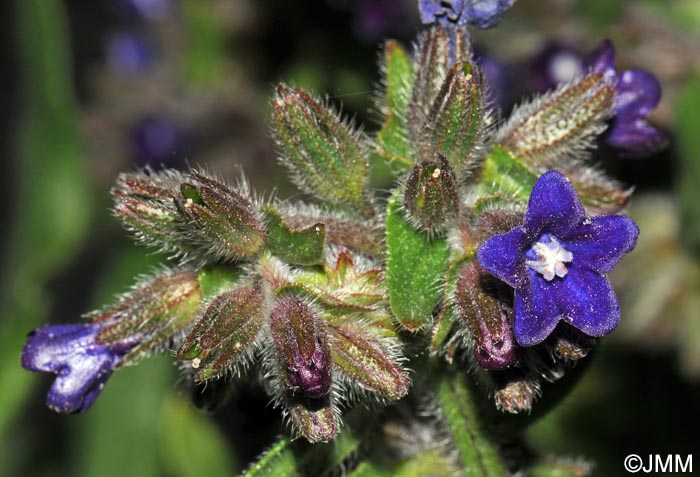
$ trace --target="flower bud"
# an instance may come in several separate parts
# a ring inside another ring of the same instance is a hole
[[[191,173],[191,182],[184,182],[180,188],[181,193],[176,202],[177,210],[186,221],[188,226],[194,229],[194,238],[211,253],[222,259],[236,261],[252,257],[261,249],[267,238],[262,220],[253,204],[245,195],[218,181],[198,173]]]
[[[486,277],[476,262],[470,262],[464,266],[457,282],[455,293],[455,304],[459,314],[460,321],[465,325],[474,344],[474,356],[477,362],[484,368],[493,370],[506,368],[515,362],[517,357],[510,315],[505,306],[484,290]]]
[[[199,285],[196,272],[189,269],[170,270],[153,279],[143,280],[134,287],[133,291],[122,296],[118,303],[92,315],[93,323],[99,323],[100,330],[96,337],[96,343],[110,345],[127,342],[138,342],[122,359],[119,364],[136,359],[152,349],[167,343],[190,324],[203,297]]]
[[[307,397],[317,397],[325,395],[329,390],[331,383],[331,356],[323,323],[315,310],[309,305],[296,296],[289,294],[278,297],[269,319],[272,335],[280,371],[282,382],[285,388],[293,393],[300,392]]]
[[[540,385],[536,380],[525,376],[510,376],[499,384],[494,396],[496,406],[500,411],[515,414],[522,412],[529,412],[540,393]]]
[[[186,336],[178,353],[178,359],[191,361],[196,372],[195,379],[202,381],[218,375],[236,365],[247,353],[259,334],[263,322],[265,301],[261,280],[239,286],[216,297],[205,310],[190,333]]]
[[[419,38],[415,69],[416,77],[409,108],[409,125],[412,138],[420,138],[426,128],[430,110],[450,70],[459,63],[469,62],[471,58],[470,42],[466,30],[459,28],[447,28],[440,26],[434,26]]]
[[[358,134],[342,123],[334,113],[322,105],[306,92],[279,84],[273,104],[273,122],[278,141],[285,152],[286,164],[294,173],[297,185],[306,192],[313,194],[325,201],[350,204],[372,215],[366,197],[365,190],[369,176],[369,167],[368,156]]]
[[[550,169],[565,158],[576,158],[593,146],[597,136],[606,129],[605,120],[611,116],[615,93],[614,86],[604,80],[602,74],[590,74],[572,83],[568,84],[518,107],[499,131],[497,141],[529,165],[541,169]]]
[[[484,104],[484,83],[481,71],[468,62],[462,62],[455,65],[449,72],[431,108],[428,121],[418,147],[423,157],[431,157],[434,152],[444,155],[457,172],[465,171],[474,161],[473,152],[481,143],[485,121]]]
[[[430,233],[441,230],[447,221],[457,216],[459,212],[459,200],[455,175],[447,160],[442,156],[438,155],[435,160],[422,162],[414,167],[407,181],[404,197],[404,203],[410,218],[418,228],[422,228]]]
[[[147,169],[143,172],[135,173],[123,173],[119,175],[111,192],[115,203],[114,208],[115,215],[125,228],[134,233],[139,240],[149,245],[153,245],[165,251],[173,252],[177,251],[177,247],[186,245],[182,243],[177,221],[178,217],[173,198],[178,194],[178,189],[183,177],[179,172],[171,171],[157,173]]]
[[[322,442],[327,442],[334,438],[338,429],[338,419],[336,415],[336,411],[332,404],[332,395],[328,395],[318,398],[304,399],[292,398],[287,404],[288,412],[295,429],[311,443]]]

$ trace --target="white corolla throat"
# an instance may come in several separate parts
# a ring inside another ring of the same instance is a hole
[[[564,278],[567,274],[568,270],[565,264],[573,262],[573,254],[562,246],[555,236],[549,234],[545,234],[525,253],[526,265],[533,270],[539,273],[548,281],[553,280],[555,276]]]

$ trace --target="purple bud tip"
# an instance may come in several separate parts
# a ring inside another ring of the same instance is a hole
[[[319,397],[325,394],[329,389],[331,382],[330,366],[326,357],[322,351],[320,342],[318,344],[319,348],[314,352],[310,360],[305,360],[301,358],[296,362],[294,367],[288,369],[289,377],[290,381],[294,386],[299,388],[311,397]]]
[[[115,347],[97,343],[95,339],[101,328],[96,324],[70,324],[66,325],[51,325],[33,330],[29,335],[21,356],[21,365],[29,371],[53,372],[57,377],[47,395],[47,405],[55,411],[65,413],[85,412],[94,402],[102,390],[114,367],[130,346]]]

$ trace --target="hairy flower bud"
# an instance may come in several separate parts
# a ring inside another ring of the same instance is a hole
[[[469,262],[462,270],[458,279],[455,292],[455,302],[459,315],[460,321],[465,325],[474,344],[474,357],[481,366],[487,369],[503,369],[514,363],[517,358],[515,343],[513,336],[511,318],[505,306],[484,290],[486,276],[476,262]]]
[[[519,376],[508,376],[502,383],[498,384],[494,396],[496,407],[500,410],[512,414],[517,414],[521,412],[529,412],[533,404],[540,393],[540,386],[537,380],[521,375]]]
[[[266,239],[265,229],[258,211],[246,195],[223,183],[198,173],[192,173],[188,182],[183,182],[180,188],[181,193],[176,202],[177,209],[194,233],[193,239],[200,243],[207,252],[225,260],[240,260],[252,257],[261,249]]]
[[[593,146],[596,138],[606,127],[605,122],[613,113],[613,104],[615,96],[614,86],[605,80],[602,74],[594,73],[568,84],[518,107],[499,131],[497,141],[529,165],[548,170],[565,158],[576,158]]]
[[[450,70],[457,64],[471,61],[470,42],[466,30],[459,28],[434,26],[419,38],[415,68],[416,77],[409,108],[409,125],[412,138],[420,138],[427,124],[430,110],[447,77]]]
[[[196,272],[190,269],[169,270],[153,279],[144,280],[138,283],[131,292],[122,296],[118,303],[92,315],[92,322],[100,325],[100,330],[96,337],[96,343],[111,345],[116,343],[133,342],[138,343],[121,359],[120,364],[136,359],[151,349],[168,343],[191,322],[203,298]]]
[[[182,242],[177,223],[178,216],[173,199],[177,195],[180,183],[184,180],[184,176],[176,171],[157,172],[147,169],[138,173],[123,173],[119,175],[111,191],[114,201],[114,214],[124,227],[135,234],[138,239],[146,244],[155,246],[164,251],[175,252],[179,246],[187,246]]]
[[[192,362],[192,367],[197,371],[195,378],[201,381],[217,376],[236,365],[247,353],[259,334],[263,322],[265,301],[261,281],[257,280],[237,287],[216,297],[205,310],[190,333],[185,338],[178,354],[179,360],[188,360]]]
[[[273,120],[277,138],[285,153],[285,163],[294,173],[297,185],[305,191],[327,201],[354,205],[366,215],[374,214],[367,201],[366,188],[369,176],[369,167],[368,156],[359,134],[339,120],[336,114],[322,105],[306,92],[283,85],[278,85],[273,104]]]
[[[466,169],[474,162],[473,151],[481,144],[483,129],[486,119],[484,109],[484,83],[481,71],[470,62],[463,62],[455,65],[449,72],[432,105],[425,131],[418,147],[423,157],[430,157],[436,152],[445,156],[458,173]]]
[[[270,316],[269,321],[278,362],[281,369],[281,379],[285,388],[292,393],[301,392],[304,396],[317,397],[325,395],[329,390],[331,383],[331,356],[323,323],[315,310],[309,305],[296,296],[289,294],[278,297]]]
[[[418,228],[424,229],[430,233],[441,229],[447,221],[457,216],[459,211],[459,200],[455,175],[448,161],[443,156],[438,155],[435,160],[422,162],[414,167],[407,181],[404,197],[404,203],[410,218]]]

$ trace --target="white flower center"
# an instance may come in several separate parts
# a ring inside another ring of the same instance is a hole
[[[525,254],[526,260],[526,265],[543,276],[548,281],[553,280],[555,276],[564,278],[568,272],[565,263],[570,263],[573,259],[573,254],[564,248],[555,237],[549,234],[545,234]]]

